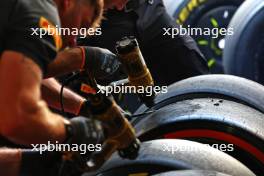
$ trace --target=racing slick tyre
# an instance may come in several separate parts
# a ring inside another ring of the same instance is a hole
[[[94,173],[88,173],[83,175],[86,176],[98,175],[103,176],[118,176],[116,175],[129,176],[134,175],[147,176],[163,172],[175,170],[197,169],[206,170],[212,170],[225,173],[236,176],[241,176],[254,175],[251,171],[242,164],[235,159],[228,155],[220,151],[199,143],[190,141],[182,140],[162,139],[164,140],[157,140],[145,142],[141,144],[141,148],[137,159],[133,160],[122,159],[116,154],[109,160],[103,165],[103,167]]]
[[[174,171],[162,173],[154,175],[152,176],[231,176],[229,175],[213,171],[197,170],[187,170],[185,171]]]
[[[237,102],[240,102],[250,106],[264,113],[264,87],[257,83],[244,78],[239,77],[230,75],[219,75],[215,74],[213,75],[206,75],[198,76],[190,78],[177,82],[173,84],[168,87],[167,93],[163,93],[159,94],[155,97],[155,106],[152,108],[158,109],[169,104],[179,100],[184,100],[187,96],[191,97],[194,95],[201,94],[203,98],[206,94],[215,96],[217,95],[221,97],[231,99]],[[134,114],[139,114],[144,112],[149,109],[143,104]]]
[[[264,0],[254,0],[252,1],[247,1],[242,5],[234,16],[229,26],[229,27],[234,29],[234,35],[228,36],[226,39],[226,46],[224,50],[224,54],[223,58],[225,71],[226,73],[243,77],[256,81],[264,85],[264,60],[263,56],[264,52],[264,35],[263,31],[264,25],[263,21],[264,19]]]
[[[142,141],[165,138],[181,138],[196,141],[214,146],[221,149],[234,157],[243,163],[258,175],[264,174],[264,130],[263,126],[264,122],[264,87],[256,83],[246,79],[228,75],[205,75],[191,78],[181,81],[170,86],[167,94],[160,94],[156,97],[154,106],[149,109],[143,106],[136,112],[135,116],[139,116],[132,121],[138,136]]]
[[[177,1],[173,0],[168,0],[163,2],[167,8],[169,14],[176,19],[177,23],[185,27],[198,28],[202,28],[204,32],[206,28],[211,31],[222,28],[227,29],[229,23],[232,17],[238,8],[245,0],[182,0]],[[208,60],[208,65],[213,73],[223,73],[222,59],[222,55],[225,44],[225,35],[221,35],[215,34],[218,32],[213,32],[212,35],[202,35],[190,34],[196,40],[198,45],[202,52]],[[228,29],[228,33],[233,32]]]

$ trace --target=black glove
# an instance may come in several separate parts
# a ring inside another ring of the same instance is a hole
[[[57,152],[50,152],[46,151],[41,154],[37,151],[33,151],[30,149],[22,149],[22,155],[19,176],[31,176],[35,175],[42,176],[48,176],[46,175],[53,176],[58,175],[58,173],[61,163],[61,153]]]
[[[70,120],[70,125],[66,125],[67,134],[67,138],[66,142],[72,144],[94,144],[101,143],[104,139],[104,132],[100,122],[96,120],[83,117],[75,117]]]
[[[109,50],[97,47],[82,47],[84,50],[85,63],[84,68],[86,71],[97,79],[104,79],[109,77],[113,75],[118,70],[120,66],[120,62],[118,60],[117,56],[110,51]]]
[[[77,146],[76,145],[76,144],[81,145],[88,145],[94,144],[93,151],[88,151],[89,147],[85,148],[88,150],[84,153],[82,154],[80,153],[85,151],[83,151],[70,151],[63,151],[64,158],[63,167],[64,165],[63,170],[68,170],[69,168],[74,172],[83,172],[87,170],[87,165],[86,163],[94,152],[98,151],[98,147],[95,146],[102,144],[104,139],[104,131],[102,127],[100,122],[93,119],[89,119],[82,117],[76,117],[70,120],[70,124],[66,124],[65,126],[66,128],[67,138],[65,142],[66,143]]]

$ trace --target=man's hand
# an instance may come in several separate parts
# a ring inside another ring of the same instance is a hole
[[[84,66],[83,67],[86,71],[97,79],[104,79],[112,75],[119,69],[120,63],[118,60],[117,56],[110,51],[109,50],[96,47],[81,47],[81,48],[83,52],[83,56],[85,60]]]
[[[104,137],[104,131],[99,121],[82,117],[76,117],[70,120],[70,124],[66,124],[66,128],[68,135],[67,143],[78,144],[95,144],[99,143],[99,144],[103,141]]]
[[[10,159],[11,154],[2,156],[9,156],[9,160],[7,160],[6,166],[11,163],[11,168],[17,167],[16,171],[19,169],[22,175],[29,175],[27,174],[36,175],[40,175],[38,174],[40,171],[41,175],[50,175],[51,173],[55,174],[59,170],[64,173],[60,175],[80,175],[84,172],[87,167],[86,163],[89,159],[92,152],[82,150],[77,152],[76,147],[71,149],[75,151],[70,151],[66,148],[64,148],[68,151],[55,152],[45,151],[40,155],[38,151],[24,150],[22,154],[22,161],[20,156],[16,161],[14,157]],[[70,122],[65,120],[66,138],[66,143],[76,146],[76,143],[80,148],[80,145],[85,145],[94,144],[92,145],[100,144],[104,138],[104,132],[99,122],[94,120],[81,117],[74,117]],[[0,147],[0,160],[3,152]],[[9,172],[13,171],[8,169]],[[1,165],[1,159],[0,161],[0,167]],[[15,176],[14,174],[9,176]],[[79,153],[83,152],[84,154]],[[0,173],[1,175],[1,169]]]
[[[81,47],[73,48],[59,52],[56,58],[53,62],[48,65],[47,72],[45,76],[45,78],[47,78],[59,76],[76,71],[83,69],[89,72],[93,76],[97,79],[103,79],[108,78],[108,77],[113,75],[115,72],[119,70],[120,63],[118,60],[117,56],[108,50],[96,47],[92,47],[82,46]]]
[[[91,144],[95,145],[102,144],[102,143],[104,139],[104,131],[101,125],[98,121],[92,119],[88,119],[83,117],[76,117],[72,119],[71,118],[70,123],[65,125],[67,133],[68,133],[68,138],[66,139],[66,143],[74,144],[78,144],[79,145],[84,144],[88,145]],[[63,152],[64,154],[64,159],[66,162],[67,167],[66,170],[69,166],[72,170],[83,172],[88,169],[87,168],[87,164],[86,164],[90,157],[90,156],[93,152],[86,151],[86,153],[84,154],[80,154],[80,152],[73,151],[75,152]]]

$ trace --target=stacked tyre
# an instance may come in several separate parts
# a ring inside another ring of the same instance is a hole
[[[253,80],[262,84],[264,84],[264,57],[263,59],[264,51],[264,35],[263,31],[264,23],[263,24],[264,16],[264,1],[260,0],[249,0],[242,5],[234,16],[229,26],[229,27],[234,29],[234,35],[226,37],[226,47],[224,50],[224,67],[226,73],[243,77]]]
[[[112,176],[121,174],[125,176],[146,176],[164,173],[166,175],[208,175],[212,174],[219,175],[261,175],[264,171],[264,131],[263,127],[264,121],[264,86],[246,79],[233,76],[223,75],[207,75],[190,78],[171,85],[168,89],[168,93],[157,95],[155,100],[155,104],[152,108],[148,108],[144,105],[140,107],[134,115],[135,119],[131,121],[136,130],[138,136],[143,143],[139,156],[136,160],[125,160],[115,155],[99,170],[95,173],[85,174],[88,175]],[[221,147],[214,149],[203,144],[212,146],[216,145]],[[220,146],[233,146],[227,147],[226,153],[222,152],[224,148]],[[177,172],[169,172],[175,170]]]
[[[151,110],[154,113],[136,118],[133,123],[141,140],[144,141],[162,138],[176,138],[187,139],[211,145],[216,144],[225,146],[232,145],[234,150],[226,152],[243,163],[258,175],[264,173],[264,130],[263,126],[264,122],[264,87],[252,81],[246,79],[233,76],[223,75],[206,75],[187,79],[170,86],[167,94],[159,95],[156,98],[156,104],[153,108],[149,109],[143,106],[136,112],[140,114]]]
[[[215,29],[219,29],[216,31],[220,31],[220,29],[227,29],[228,26],[232,17],[238,8],[245,0],[176,0],[164,0],[165,5],[167,8],[169,14],[176,20],[178,24],[186,28],[193,28],[210,29],[211,32]],[[189,34],[196,40],[198,45],[202,52],[205,56],[208,62],[208,65],[211,69],[212,73],[223,73],[223,66],[222,62],[223,50],[225,47],[225,39],[226,35],[219,34],[207,35],[201,35]]]
[[[178,172],[173,176],[176,176],[184,174],[183,170],[188,173],[197,174],[196,176],[200,175],[203,176],[210,171],[216,173],[226,173],[230,175],[235,175],[252,176],[254,175],[251,171],[238,161],[224,153],[217,150],[201,144],[200,143],[183,140],[175,140],[168,139],[164,140],[155,140],[142,143],[139,156],[136,160],[131,160],[121,159],[118,155],[114,155],[102,168],[97,171],[93,173],[87,173],[83,176],[120,176],[148,176],[158,174],[165,172],[177,170]],[[190,148],[192,151],[190,152]]]

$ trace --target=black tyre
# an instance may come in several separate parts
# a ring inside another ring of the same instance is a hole
[[[214,28],[227,28],[228,25],[232,17],[238,8],[245,0],[184,0],[176,2],[173,0],[171,1],[164,1],[170,15],[176,19],[177,23],[182,25],[185,27],[195,27],[204,29],[208,27],[211,31]],[[211,69],[213,73],[223,73],[222,58],[222,54],[225,44],[225,35],[216,35],[215,33],[212,35],[191,35],[196,40],[198,45],[202,52],[208,60],[208,65]]]
[[[231,99],[237,102],[241,102],[254,108],[264,113],[264,87],[257,83],[246,79],[235,76],[227,75],[203,75],[186,79],[173,84],[168,87],[168,92],[165,94],[160,94],[156,96],[154,109],[158,109],[168,104],[173,103],[177,100],[185,100],[186,96],[191,97],[194,95],[201,94],[203,98],[205,94],[213,94],[213,96],[219,96],[227,99]],[[140,114],[149,109],[143,104],[134,114]],[[211,95],[207,95],[208,98]],[[140,119],[139,117],[136,121]]]
[[[164,138],[182,138],[197,141],[208,144],[231,145],[234,147],[234,151],[228,153],[243,163],[258,175],[264,172],[264,116],[263,112],[264,98],[264,90],[263,86],[251,81],[241,78],[225,75],[208,75],[191,78],[177,83],[169,87],[167,94],[159,95],[156,98],[156,105],[151,109],[153,113],[139,117],[132,122],[136,128],[137,134],[142,141]],[[142,107],[136,112],[140,113],[149,111],[146,107]]]
[[[255,0],[251,1],[246,1],[239,9],[232,20],[229,27],[234,29],[234,35],[226,37],[226,46],[224,50],[224,58],[223,56],[225,72],[228,74],[236,75],[250,79],[258,82],[264,85],[264,60],[263,56],[264,52],[264,35],[263,31],[264,25],[264,0]]]
[[[225,173],[236,176],[242,176],[255,175],[239,162],[233,158],[226,154],[210,147],[194,142],[182,140],[155,140],[151,141],[142,143],[139,155],[136,160],[131,160],[121,159],[118,155],[114,155],[104,166],[95,173],[88,173],[84,176],[98,175],[103,176],[115,176],[120,175],[125,176],[141,174],[145,176],[156,174],[163,172],[175,170],[197,169],[206,170],[213,170]]]
[[[243,163],[258,175],[264,172],[264,131],[263,127],[264,121],[264,115],[258,111],[242,104],[227,100],[215,98],[197,98],[198,99],[180,101],[174,104],[168,105],[145,117],[145,118],[135,125],[135,128],[140,139],[144,141],[155,139],[168,138],[172,139],[179,138],[187,139],[201,142],[203,143],[212,145],[226,152],[242,162]]]
[[[186,171],[175,171],[163,173],[154,175],[155,176],[231,176],[229,175],[213,171],[209,171],[195,170],[188,170]]]

